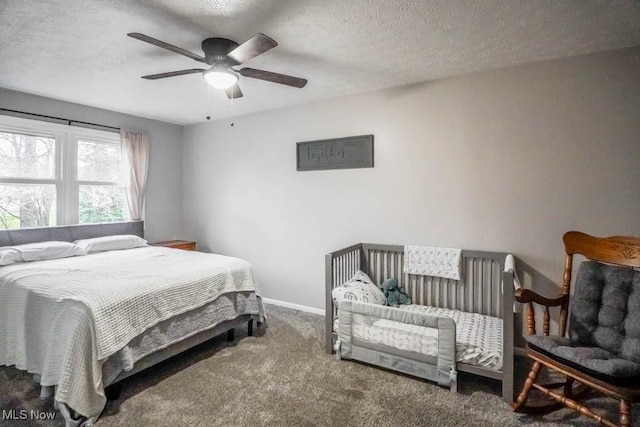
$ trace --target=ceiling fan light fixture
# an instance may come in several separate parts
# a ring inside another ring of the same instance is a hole
[[[208,70],[203,73],[205,80],[213,87],[217,89],[227,89],[235,85],[238,81],[238,75],[227,67],[218,65],[214,65],[211,69]]]

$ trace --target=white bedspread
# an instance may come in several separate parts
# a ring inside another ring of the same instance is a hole
[[[99,415],[106,402],[102,380],[102,364],[106,358],[119,350],[135,337],[157,323],[206,304],[227,293],[257,291],[250,264],[238,258],[158,247],[146,247],[71,258],[17,264],[0,267],[0,365],[11,365],[41,375],[41,385],[57,385],[56,400],[65,403],[81,414],[94,419]]]

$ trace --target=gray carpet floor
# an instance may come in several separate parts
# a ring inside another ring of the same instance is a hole
[[[108,403],[98,423],[99,427],[120,426],[449,426],[591,426],[595,424],[565,409],[540,417],[514,414],[499,396],[500,383],[472,375],[461,375],[458,394],[454,394],[434,384],[356,362],[340,361],[324,353],[324,317],[280,307],[267,305],[268,328],[261,328],[250,338],[245,331],[236,330],[236,341],[228,344],[223,337],[219,337],[124,381],[119,398]],[[39,388],[27,373],[3,366],[0,370],[0,411],[51,411],[52,401],[39,399]],[[0,425],[64,425],[59,413],[53,421],[28,419],[23,421],[9,420],[0,412]],[[606,399],[592,399],[603,410],[615,413],[616,402]],[[519,360],[520,375],[524,374],[524,360]],[[633,411],[637,424],[640,420],[637,406]]]

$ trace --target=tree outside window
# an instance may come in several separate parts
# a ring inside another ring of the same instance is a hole
[[[0,182],[0,228],[16,228],[49,226],[56,224],[56,191],[55,138],[50,137],[6,132],[0,132],[0,179],[4,178],[4,182]]]
[[[119,144],[83,140],[79,140],[77,146],[77,164],[79,188],[79,224],[89,223],[123,221],[129,219],[128,209],[126,203],[122,176],[121,157],[121,149]]]

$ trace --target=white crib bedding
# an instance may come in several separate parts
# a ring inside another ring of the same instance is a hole
[[[503,329],[502,319],[484,315],[428,306],[416,305],[403,305],[402,309],[452,318],[456,324],[456,362],[461,362],[500,371],[503,364]],[[352,337],[364,340],[372,343],[385,345],[399,349],[431,356],[435,356],[437,351],[438,333],[437,329],[424,327],[385,319],[378,319],[372,322],[362,317],[359,322],[354,314],[352,333]]]

